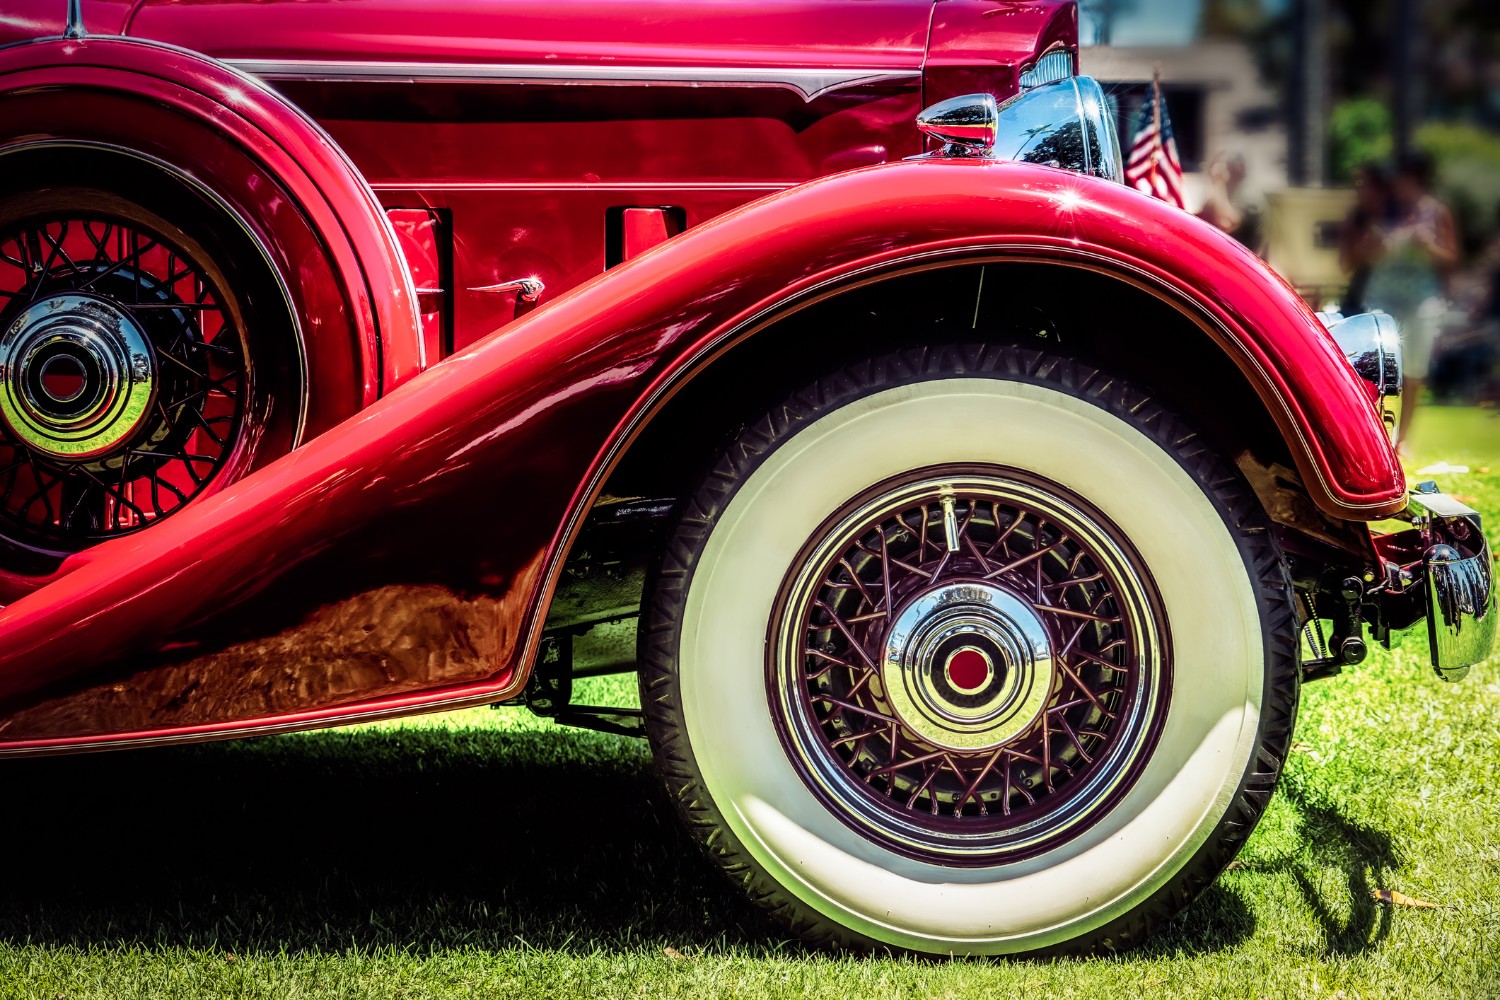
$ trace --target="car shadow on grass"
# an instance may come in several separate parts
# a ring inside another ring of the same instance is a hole
[[[534,948],[570,952],[683,949],[766,954],[804,951],[712,869],[680,830],[653,774],[644,742],[580,732],[414,728],[345,730],[196,746],[3,763],[6,814],[0,844],[10,863],[0,896],[0,940],[46,945],[182,947],[252,953]],[[1237,892],[1216,884],[1152,944],[1176,952],[1222,949],[1251,934],[1255,919]]]
[[[1386,833],[1348,818],[1338,809],[1293,781],[1284,782],[1280,792],[1297,811],[1299,839],[1303,847],[1302,855],[1282,862],[1275,867],[1291,875],[1324,936],[1320,957],[1351,956],[1372,950],[1388,936],[1391,928],[1391,907],[1377,904],[1372,891],[1388,885],[1401,860],[1395,844]],[[1337,887],[1330,892],[1326,879],[1316,876],[1331,869],[1338,873]]]

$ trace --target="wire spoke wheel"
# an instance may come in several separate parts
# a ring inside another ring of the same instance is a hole
[[[244,331],[203,254],[143,222],[100,212],[49,212],[0,227],[0,534],[31,549],[70,551],[146,528],[197,498],[242,455],[253,375]]]
[[[1127,787],[1167,706],[1170,673],[1160,609],[1149,575],[1116,529],[1061,487],[1013,470],[928,469],[875,489],[835,515],[788,579],[772,643],[771,706],[789,751],[809,783],[843,819],[909,853],[954,863],[986,863],[1040,849],[1099,810]]]
[[[1299,676],[1291,589],[1273,531],[1249,484],[1184,421],[1137,387],[1077,361],[1012,345],[967,344],[903,349],[851,362],[802,387],[745,425],[684,502],[643,607],[641,706],[658,768],[681,818],[709,856],[739,885],[810,941],[938,955],[1085,953],[1127,948],[1181,909],[1232,859],[1266,805],[1289,743]]]

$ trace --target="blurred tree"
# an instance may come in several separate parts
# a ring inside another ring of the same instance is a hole
[[[1438,167],[1438,192],[1453,211],[1458,228],[1461,245],[1466,253],[1474,253],[1495,236],[1496,206],[1500,204],[1500,138],[1490,129],[1471,124],[1430,122],[1416,129],[1415,144],[1432,155]]]
[[[1367,162],[1389,161],[1393,151],[1393,116],[1385,101],[1371,98],[1358,98],[1337,103],[1331,110],[1328,133],[1330,148],[1329,166],[1332,180],[1341,185],[1351,181],[1355,167]]]
[[[1331,85],[1334,94],[1342,96],[1364,96],[1378,93],[1388,98],[1392,68],[1392,29],[1395,15],[1394,0],[1329,0],[1330,26],[1328,35],[1331,52]]]
[[[1267,25],[1268,15],[1261,0],[1204,0],[1199,22],[1199,34],[1205,37],[1227,37],[1247,39],[1255,38]]]
[[[1397,72],[1404,58],[1410,81],[1408,119],[1418,146],[1429,148],[1421,121],[1464,123],[1492,132],[1500,131],[1500,0],[1415,0],[1413,30],[1398,31],[1404,0],[1326,0],[1327,24],[1324,34],[1329,105],[1329,172],[1333,181],[1346,181],[1350,166],[1369,157],[1389,157],[1394,151],[1398,91]],[[1288,106],[1298,95],[1286,92],[1297,79],[1297,0],[1205,0],[1201,22],[1203,32],[1241,37],[1251,45],[1265,78],[1282,90]],[[1465,159],[1474,160],[1478,155],[1465,147]],[[1454,155],[1448,148],[1434,153]]]
[[[1500,128],[1500,4],[1492,0],[1429,0],[1427,15],[1430,41],[1426,63],[1429,91],[1428,111],[1436,116],[1448,119],[1466,119],[1494,128]]]
[[[1493,0],[1417,0],[1415,7],[1417,31],[1399,31],[1402,0],[1330,0],[1330,39],[1333,94],[1342,97],[1377,97],[1393,102],[1398,53],[1408,45],[1415,77],[1422,83],[1421,102],[1416,115],[1466,119],[1500,127],[1500,4]]]

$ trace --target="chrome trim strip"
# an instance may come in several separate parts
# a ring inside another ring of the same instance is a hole
[[[515,697],[525,686],[512,682],[490,691],[467,694],[415,707],[406,705],[389,706],[327,717],[282,719],[278,721],[253,720],[247,724],[210,726],[159,734],[131,736],[98,735],[78,738],[58,738],[0,745],[0,759],[95,752],[126,748],[165,746],[219,741],[275,734],[313,731],[378,721],[408,718],[416,715],[486,706]]]
[[[847,67],[820,68],[706,67],[588,65],[495,64],[473,63],[265,59],[226,59],[227,64],[261,79],[309,82],[365,82],[398,83],[440,82],[482,84],[544,84],[571,86],[771,87],[792,90],[809,103],[823,94],[853,86],[920,79],[921,68],[899,70]]]

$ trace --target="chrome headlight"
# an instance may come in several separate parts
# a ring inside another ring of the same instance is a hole
[[[917,128],[945,144],[934,156],[981,157],[1054,166],[1119,182],[1123,177],[1123,162],[1117,133],[1100,85],[1091,78],[1074,76],[1025,91],[999,105],[990,94],[967,95],[943,101],[925,110],[917,119]]]
[[[1400,415],[1400,403],[1403,384],[1402,359],[1398,325],[1393,317],[1382,312],[1361,313],[1347,318],[1336,312],[1325,312],[1317,314],[1358,376],[1369,385],[1383,421],[1394,438]]]

